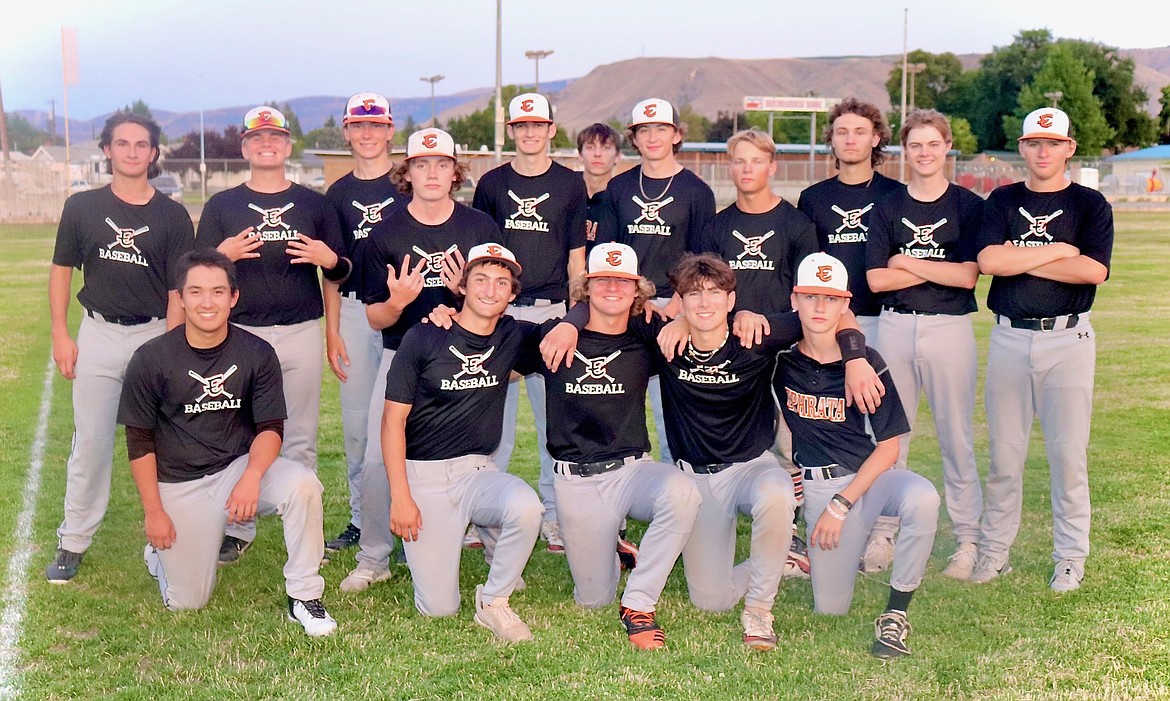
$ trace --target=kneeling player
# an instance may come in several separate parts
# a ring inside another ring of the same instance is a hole
[[[320,602],[325,583],[317,571],[323,554],[321,483],[310,469],[279,456],[286,413],[280,366],[272,346],[227,321],[239,295],[233,263],[219,252],[205,248],[182,256],[175,275],[186,324],[140,347],[128,365],[117,420],[125,426],[130,465],[144,508],[148,543],[144,555],[148,569],[158,582],[164,603],[171,610],[202,608],[210,598],[215,583],[220,543],[228,524],[250,522],[259,514],[281,514],[288,559],[284,568],[289,618],[300,623],[310,636],[328,635],[338,627]]]
[[[492,242],[471,248],[459,287],[466,300],[450,329],[418,324],[405,334],[388,372],[382,426],[382,451],[391,493],[390,522],[392,531],[402,538],[414,586],[416,608],[427,616],[450,616],[457,612],[460,600],[458,575],[463,538],[470,522],[482,527],[485,535],[499,529],[498,539],[487,537],[484,542],[490,567],[486,583],[475,588],[475,620],[506,642],[531,640],[531,629],[509,608],[509,597],[517,587],[540,530],[543,509],[535,491],[520,478],[499,471],[489,458],[499,445],[508,381],[527,336],[537,327],[503,315],[520,288],[520,269],[512,252]]]
[[[808,523],[816,523],[809,538],[815,611],[822,613],[845,614],[851,604],[858,562],[873,524],[879,516],[896,516],[901,518],[901,536],[897,539],[887,610],[875,621],[876,637],[871,652],[882,660],[909,655],[906,639],[911,627],[905,614],[912,595],[922,581],[936,532],[940,499],[930,481],[908,470],[891,470],[899,451],[898,437],[910,431],[893,383],[885,380],[888,396],[870,417],[874,439],[865,434],[865,417],[854,407],[846,407],[842,354],[833,333],[849,302],[848,275],[840,261],[821,252],[807,257],[799,266],[792,304],[799,315],[805,337],[780,357],[772,388],[793,432],[794,462],[803,468]],[[866,352],[871,365],[888,378],[884,361],[871,349]]]

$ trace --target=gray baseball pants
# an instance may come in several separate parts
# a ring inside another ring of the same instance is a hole
[[[1091,516],[1087,466],[1087,450],[1090,433],[1096,353],[1095,336],[1086,312],[1073,329],[1038,331],[1011,328],[1005,318],[991,330],[985,395],[989,436],[990,462],[982,527],[981,553],[1000,566],[1007,562],[1009,550],[1018,532],[1021,520],[1023,471],[1034,417],[1038,415],[1043,432],[1051,479],[1051,505],[1054,523],[1054,561],[1069,559],[1082,565],[1089,554],[1089,535]]]
[[[165,333],[165,321],[161,319],[134,326],[122,326],[86,313],[81,322],[77,338],[78,354],[72,386],[74,427],[71,452],[67,463],[63,519],[57,531],[58,547],[73,552],[83,553],[87,550],[105,515],[109,502],[117,413],[126,366],[134,352],[145,342]]]
[[[688,462],[678,461],[684,473],[690,475],[702,499],[694,529],[682,553],[691,602],[700,609],[718,611],[730,610],[742,597],[745,606],[771,610],[781,578],[791,543],[793,517],[796,506],[792,479],[769,451],[759,457],[733,465],[715,474],[696,474]],[[737,516],[741,513],[752,517],[751,544],[748,558],[735,566]]]
[[[854,504],[847,516],[838,547],[832,550],[815,547],[810,538],[809,549],[815,612],[842,615],[847,613],[852,600],[858,565],[874,523],[882,516],[899,518],[901,526],[890,576],[890,586],[899,591],[907,592],[916,590],[923,579],[935,538],[940,500],[936,489],[929,480],[911,471],[891,469],[883,472]],[[854,479],[853,475],[831,479],[812,479],[806,474],[804,484],[809,534],[834,494],[839,493]]]
[[[162,505],[175,527],[176,539],[170,548],[159,550],[147,544],[144,556],[148,570],[157,580],[164,604],[171,610],[203,608],[211,596],[216,580],[219,549],[227,521],[226,503],[248,464],[248,455],[242,455],[218,473],[182,483],[159,483]],[[324,550],[323,541],[322,486],[314,473],[304,466],[284,458],[277,458],[261,478],[257,515],[280,514],[288,558],[283,569],[286,593],[294,599],[307,600],[321,598],[325,582],[318,572]]]
[[[856,320],[861,331],[865,335],[867,347],[878,348],[879,324],[880,316],[857,315]],[[883,516],[878,517],[873,527],[871,538],[885,537],[894,542],[898,527],[898,519],[894,517]],[[806,524],[812,524],[816,522],[809,520],[806,510]],[[866,429],[872,435],[867,418]]]
[[[362,525],[361,490],[372,392],[375,385],[383,349],[381,334],[370,327],[366,314],[366,305],[358,299],[343,295],[341,299],[340,334],[345,344],[350,363],[345,369],[348,378],[339,385],[341,414],[351,515],[350,522],[360,529]]]
[[[383,349],[369,403],[367,422],[367,439],[361,479],[360,497],[363,520],[356,559],[359,565],[369,569],[380,570],[388,568],[395,541],[394,535],[390,529],[390,488],[383,457],[381,439],[381,424],[385,405],[387,374],[395,354],[395,350]]]
[[[692,480],[675,466],[653,462],[649,456],[628,459],[625,466],[606,473],[584,477],[571,474],[562,461],[556,464],[555,488],[560,509],[558,515],[567,560],[574,583],[574,598],[579,605],[589,608],[603,607],[614,601],[620,570],[615,544],[622,522],[627,516],[649,523],[640,545],[637,567],[629,574],[621,605],[638,611],[653,612],[670,573],[692,532],[701,498]]]
[[[960,545],[979,541],[982,493],[974,452],[973,422],[978,358],[970,315],[920,315],[899,313],[885,310],[879,318],[878,343],[875,347],[886,361],[912,431],[919,406],[919,396],[924,390],[933,415],[941,456],[945,501],[955,538]],[[905,469],[912,433],[901,437],[897,468]]]
[[[663,404],[659,375],[655,374],[649,378],[647,390],[655,427],[661,462],[665,464],[674,464],[674,459],[670,450],[666,434]],[[653,303],[663,309],[669,304],[672,298],[664,297],[654,299]]]
[[[488,605],[498,598],[508,598],[516,587],[531,554],[540,529],[542,510],[539,498],[529,485],[518,477],[497,471],[489,456],[471,455],[448,460],[430,461],[406,461],[407,476],[412,496],[421,513],[422,524],[416,541],[403,542],[413,582],[417,609],[426,616],[451,616],[459,610],[459,571],[463,538],[470,522],[485,530],[499,533],[498,539],[485,541],[490,568],[483,592],[483,601]]]

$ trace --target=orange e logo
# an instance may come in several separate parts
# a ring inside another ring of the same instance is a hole
[[[1046,129],[1052,127],[1053,123],[1053,115],[1050,113],[1040,114],[1037,120],[1039,126]]]
[[[832,279],[832,265],[822,265],[818,267],[816,275],[817,279],[823,282],[830,282]]]
[[[522,101],[520,105],[521,110],[525,112],[532,112],[534,108],[533,101],[532,99],[527,99]]]
[[[422,142],[423,146],[429,149],[434,149],[437,145],[437,135],[433,134],[427,134],[422,138]]]
[[[500,256],[502,252],[500,246],[494,245],[489,245],[486,249],[489,255],[494,256]]]
[[[272,121],[272,113],[266,110],[259,113],[259,118],[263,123],[267,123]]]
[[[372,108],[375,101],[372,97],[367,99],[363,100],[362,104],[363,108],[368,113]]]
[[[643,111],[645,116],[651,118],[656,117],[656,103],[650,103],[644,107]]]
[[[613,267],[617,267],[621,265],[622,256],[621,251],[617,250],[609,251],[606,257],[606,263]]]

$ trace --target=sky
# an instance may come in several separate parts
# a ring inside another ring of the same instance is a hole
[[[77,28],[80,83],[68,90],[70,118],[90,119],[142,98],[154,109],[180,111],[246,105],[316,95],[342,96],[369,89],[395,98],[430,95],[422,76],[444,75],[435,92],[445,94],[495,85],[495,3],[490,0],[329,0],[233,0],[56,0],[6,7],[0,33],[0,85],[5,109],[47,109],[51,99],[62,112],[61,26]],[[624,0],[503,0],[503,83],[531,82],[534,67],[525,50],[554,50],[540,65],[541,81],[580,77],[596,66],[641,56],[763,58],[901,54],[904,8],[909,16],[909,48],[934,52],[983,53],[1010,43],[1020,29],[1049,28],[1056,37],[1089,39],[1126,49],[1166,46],[1166,24],[1149,17],[1150,0],[1065,0],[1057,4],[1000,0],[959,3],[936,0],[835,0],[831,3],[781,0]]]

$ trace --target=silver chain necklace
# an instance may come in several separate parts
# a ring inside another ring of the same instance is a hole
[[[710,361],[713,357],[726,343],[729,337],[729,329],[725,335],[719,346],[712,350],[706,351],[700,351],[694,347],[690,336],[688,336],[687,345],[687,356],[694,361],[701,364]]]
[[[639,186],[641,194],[644,200],[651,201],[657,201],[665,197],[670,188],[674,178],[677,173],[671,175],[663,191],[657,196],[652,198],[648,196],[644,188],[643,177],[644,179],[644,169],[639,166]]]

